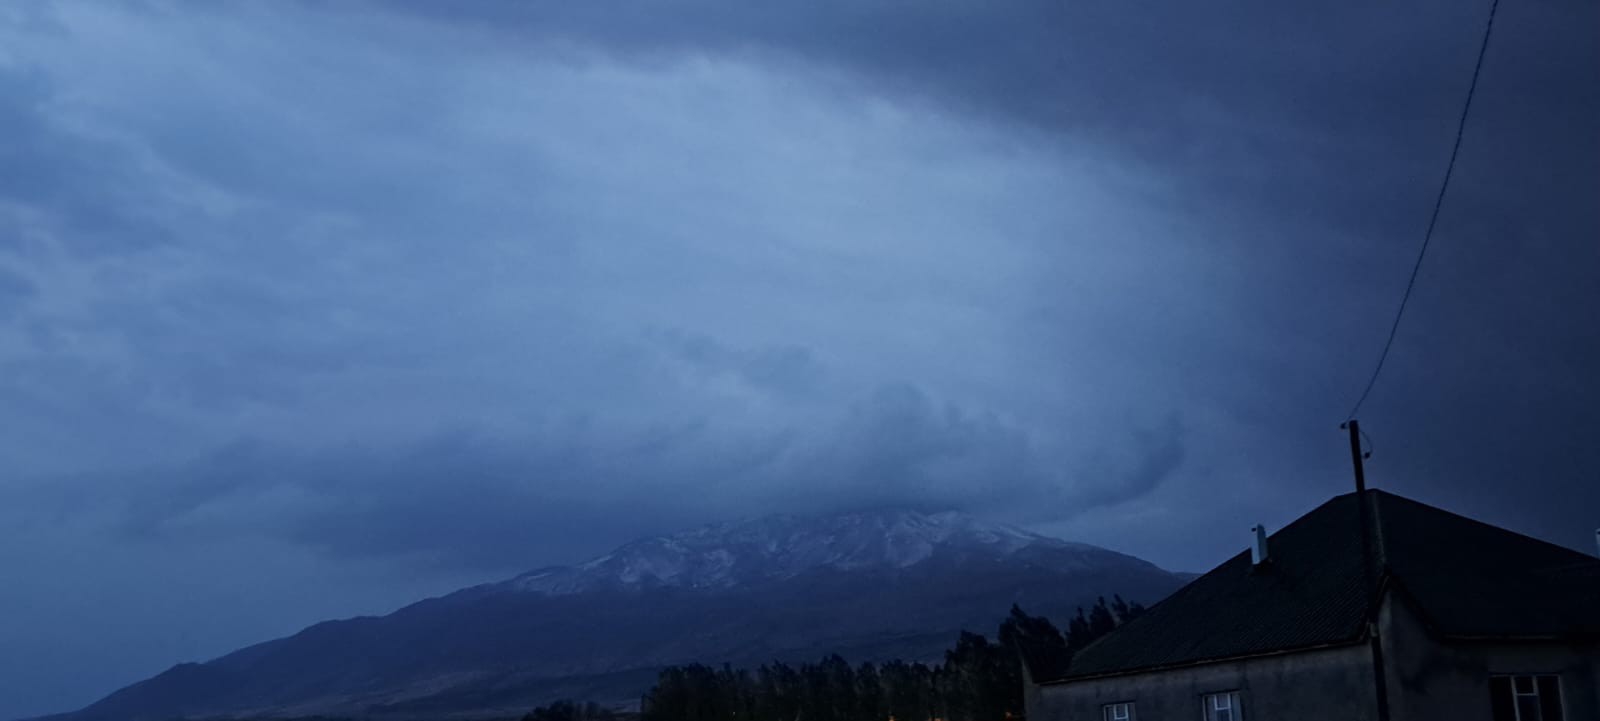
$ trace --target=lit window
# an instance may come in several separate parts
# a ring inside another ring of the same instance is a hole
[[[1239,691],[1229,691],[1204,695],[1202,699],[1203,721],[1242,721],[1243,717]]]
[[[1490,680],[1491,700],[1494,721],[1563,721],[1559,676],[1551,674],[1539,675],[1514,675],[1492,676]]]
[[[1131,702],[1120,702],[1118,703],[1106,704],[1103,708],[1103,721],[1136,721],[1135,703]]]

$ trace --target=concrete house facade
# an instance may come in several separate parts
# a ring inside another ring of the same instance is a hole
[[[1258,532],[1258,546],[1231,559],[1080,652],[1062,669],[1025,663],[1028,721],[1589,721],[1600,720],[1600,559],[1390,494],[1371,490],[1336,497],[1269,537]]]

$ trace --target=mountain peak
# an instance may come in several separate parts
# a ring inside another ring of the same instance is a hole
[[[725,588],[766,580],[784,579],[817,569],[848,570],[909,567],[925,561],[942,549],[1007,556],[1023,548],[1039,545],[1060,548],[1078,546],[1009,526],[985,522],[963,513],[951,511],[928,513],[905,509],[876,509],[814,516],[777,515],[703,526],[679,533],[636,540],[578,566],[543,568],[514,578],[501,586],[521,591],[560,595],[593,590],[666,586],[690,588]]]

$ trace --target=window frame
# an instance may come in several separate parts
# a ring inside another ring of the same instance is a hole
[[[1211,721],[1217,717],[1217,712],[1228,712],[1228,721],[1242,721],[1245,717],[1243,710],[1243,694],[1241,689],[1230,689],[1204,693],[1201,696],[1201,721]],[[1217,700],[1226,699],[1228,706],[1224,708],[1216,706]]]
[[[1127,700],[1102,704],[1102,721],[1137,721],[1137,716],[1136,703],[1132,700]],[[1127,713],[1123,716],[1118,716],[1114,714],[1119,709]]]
[[[1559,673],[1535,673],[1494,673],[1489,675],[1489,686],[1491,694],[1490,704],[1491,710],[1495,707],[1495,679],[1505,679],[1510,696],[1505,700],[1509,705],[1512,721],[1566,721],[1566,713],[1565,694]],[[1541,688],[1544,678],[1553,681],[1555,710],[1559,717],[1554,719],[1545,718],[1546,706]],[[1519,699],[1531,698],[1539,712],[1539,719],[1524,719]],[[1518,681],[1526,681],[1531,690],[1526,692],[1518,690]]]

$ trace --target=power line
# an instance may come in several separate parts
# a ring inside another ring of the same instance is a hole
[[[1347,420],[1354,418],[1375,385],[1394,342],[1402,318],[1433,235],[1460,150],[1468,117],[1487,51],[1499,0],[1492,0],[1481,43],[1460,117],[1454,142],[1437,197],[1435,201],[1422,244],[1402,296],[1386,340],[1375,367],[1363,391],[1347,416]]]

